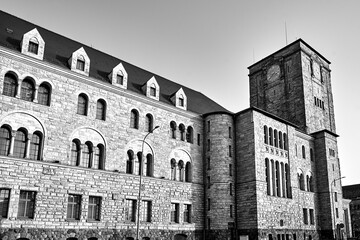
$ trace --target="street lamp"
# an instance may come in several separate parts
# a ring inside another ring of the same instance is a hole
[[[142,176],[143,170],[143,158],[144,154],[143,153],[144,149],[144,145],[145,141],[149,134],[153,133],[153,131],[160,127],[159,126],[155,126],[154,128],[147,133],[142,141],[141,160],[141,162],[139,162],[139,176],[140,174],[139,181],[138,195],[137,208],[137,215],[136,234],[136,240],[139,240],[139,231],[140,219],[141,195]]]
[[[333,190],[333,186],[335,182],[344,178],[345,178],[345,176],[341,176],[343,177],[335,178],[331,183],[331,195],[333,207],[334,217],[333,215],[334,219],[334,222],[333,220],[334,227],[335,239],[338,239],[337,230],[336,224],[336,220],[335,203],[334,194]]]

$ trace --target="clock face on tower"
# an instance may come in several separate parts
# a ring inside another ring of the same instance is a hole
[[[274,65],[270,67],[267,72],[267,80],[270,82],[274,81],[279,79],[280,75],[280,69],[279,65]]]

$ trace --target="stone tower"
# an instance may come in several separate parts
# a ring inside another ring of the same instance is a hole
[[[250,73],[250,105],[259,108],[291,122],[308,134],[320,131],[325,129],[331,132],[335,133],[335,127],[333,103],[333,98],[331,88],[329,61],[303,41],[300,39],[249,67]]]

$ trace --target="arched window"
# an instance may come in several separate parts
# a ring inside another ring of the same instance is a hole
[[[284,150],[288,150],[287,137],[286,133],[283,133],[283,148]]]
[[[91,167],[90,163],[91,163],[92,148],[92,144],[90,142],[86,142],[82,147],[82,157],[81,166],[84,167]]]
[[[43,105],[50,106],[50,101],[51,89],[49,85],[45,83],[43,83],[39,86],[38,90],[38,94],[37,99],[38,97],[38,103]]]
[[[104,146],[102,144],[98,144],[97,147],[94,148],[94,154],[93,159],[92,168],[99,169],[104,169]]]
[[[35,90],[33,82],[29,79],[25,78],[27,79],[24,79],[21,85],[21,91],[20,98],[27,101],[33,101],[34,97],[34,92]]]
[[[188,126],[186,134],[186,138],[187,142],[192,143],[193,143],[193,128],[190,126]]]
[[[278,147],[278,133],[276,129],[274,131],[274,146],[277,147]]]
[[[311,176],[309,176],[309,190],[310,192],[314,192],[314,190],[313,177]]]
[[[14,157],[21,158],[25,158],[26,146],[26,142],[27,134],[22,130],[18,130],[16,133],[14,147]]]
[[[10,148],[11,132],[9,128],[5,126],[2,126],[0,129],[0,155],[7,156],[9,154]]]
[[[83,93],[79,95],[78,98],[77,113],[81,115],[85,115],[85,116],[87,115],[88,103],[88,97],[84,94]]]
[[[306,190],[309,191],[310,191],[310,180],[309,182],[310,178],[309,180],[310,176],[308,174],[306,177]]]
[[[85,67],[85,60],[84,56],[80,55],[79,55],[77,59],[76,65],[76,69],[83,71],[84,71]]]
[[[144,174],[143,171],[143,163],[142,154],[143,153],[139,152],[137,154],[137,161],[138,159],[137,163],[138,175],[143,174]]]
[[[117,75],[116,79],[116,83],[122,85],[123,85],[124,81],[123,83],[124,77],[124,75],[122,71],[120,70]]]
[[[178,171],[179,181],[182,181],[180,182],[184,181],[184,163],[181,159],[178,164]]]
[[[192,176],[191,172],[192,174],[191,163],[189,162],[187,162],[185,166],[185,182],[191,182],[192,180]]]
[[[302,172],[298,172],[298,186],[300,190],[305,190],[304,177],[303,173]]]
[[[275,196],[276,196],[276,182],[275,175],[276,177],[275,169],[275,165],[274,160],[271,159],[270,163],[271,165],[271,177],[272,191],[272,195]]]
[[[171,133],[171,137],[174,139],[176,139],[176,131],[177,127],[176,122],[172,121],[170,123]]]
[[[131,129],[132,128],[138,129],[139,127],[139,114],[137,110],[133,109],[132,111],[131,109],[130,125]]]
[[[103,99],[99,99],[97,102],[96,117],[96,119],[103,120],[107,119],[106,118],[106,103]]]
[[[176,161],[175,159],[171,159],[171,163],[170,161],[171,167],[171,180],[176,180]]]
[[[178,100],[179,100],[179,101],[178,105],[182,107],[184,107],[185,103],[184,105],[185,100],[184,102],[184,97],[181,93]]]
[[[33,53],[37,55],[38,54],[39,42],[36,37],[32,37],[29,41],[28,48],[28,52],[29,52]]]
[[[275,162],[275,166],[276,182],[276,196],[280,197],[281,196],[280,179],[280,169],[279,162],[277,161]]]
[[[156,97],[156,87],[154,83],[152,85],[151,83],[150,90],[150,96]]]
[[[17,77],[14,75],[10,73],[6,73],[4,79],[3,91],[3,95],[14,97],[16,96],[17,90]]]
[[[310,148],[310,160],[313,161],[314,161],[314,155],[313,150],[314,149]]]
[[[264,143],[267,144],[268,144],[268,129],[266,125],[264,127]]]
[[[281,131],[280,130],[278,136],[279,134],[279,148],[282,149],[283,149],[283,136]]]
[[[149,132],[153,130],[153,116],[150,114],[146,114],[145,121],[145,129],[146,127],[145,131]]]
[[[146,169],[146,175],[147,176],[151,176],[149,177],[153,176],[153,156],[151,154],[147,154],[146,159],[146,168],[145,167],[144,165],[144,169]]]
[[[269,159],[267,157],[265,160],[265,173],[266,177],[267,189],[267,194],[270,195],[271,195],[271,188],[270,173]]]
[[[288,198],[291,198],[292,197],[291,190],[291,186],[290,173],[290,169],[288,164],[285,164],[285,168],[286,184],[286,194]]]
[[[272,147],[273,145],[273,130],[270,126],[269,131],[269,143]]]
[[[76,139],[75,138],[72,142],[71,153],[71,162],[70,164],[75,166],[79,166],[80,162],[80,150],[81,150],[80,146],[80,142]]]
[[[306,158],[305,147],[306,146],[302,146],[302,158],[305,159]]]
[[[40,152],[41,148],[42,136],[39,132],[35,132],[32,136],[30,146],[30,156],[29,154],[30,159],[36,160],[40,160],[41,156],[40,157],[41,150]]]
[[[182,124],[179,125],[180,135],[180,139],[183,141],[185,141],[185,126]]]
[[[134,157],[134,154],[132,150],[128,150],[127,154],[128,158],[126,162],[126,173],[133,174]]]

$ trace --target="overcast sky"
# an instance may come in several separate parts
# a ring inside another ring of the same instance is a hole
[[[69,1],[41,0],[24,1],[16,0],[0,0],[0,9],[4,11],[80,42],[203,93],[231,111],[237,112],[249,107],[248,66],[276,51],[286,45],[285,22],[287,27],[287,39],[289,44],[300,37],[330,61],[337,131],[342,175],[347,177],[342,180],[343,185],[360,184],[360,159],[357,155],[360,131],[359,122],[360,112],[360,80],[356,71],[359,69],[360,37],[360,1],[356,0],[339,1],[327,0],[310,1],[274,0],[231,1],[207,0],[131,0],[127,1],[117,0],[110,1],[76,0]]]

